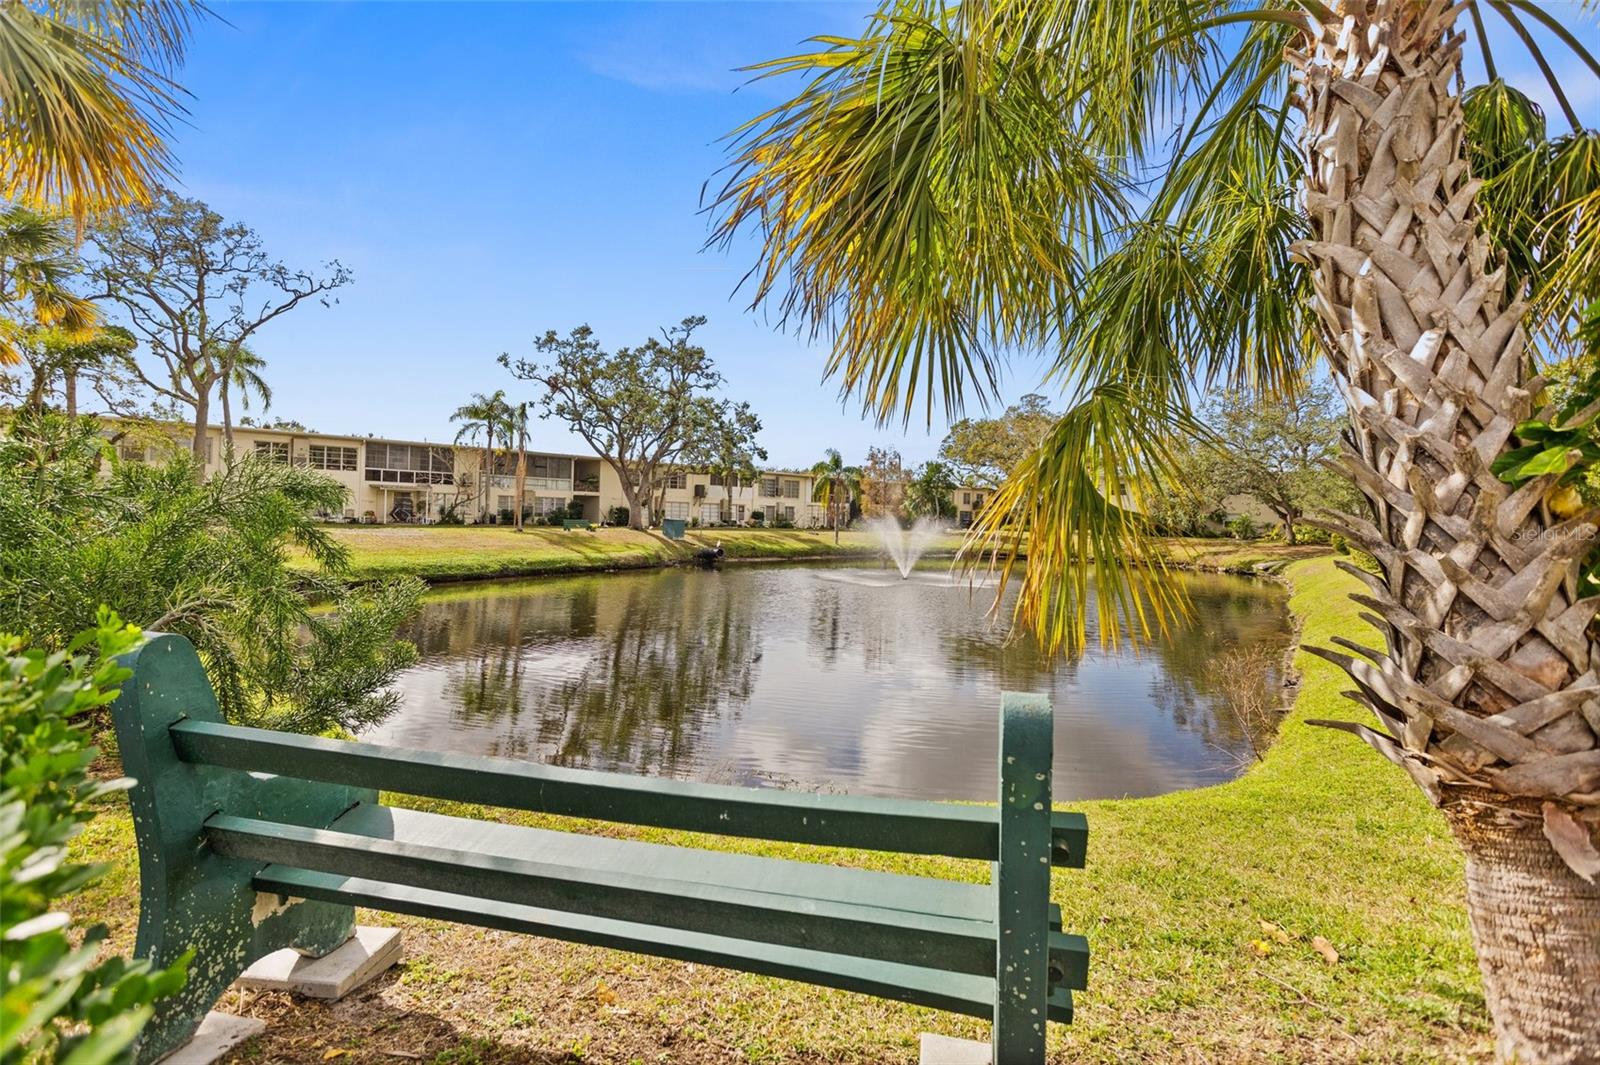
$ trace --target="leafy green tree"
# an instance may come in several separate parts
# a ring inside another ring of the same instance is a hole
[[[829,367],[877,419],[958,415],[970,393],[993,399],[1008,353],[1044,351],[1065,391],[1063,416],[1012,473],[973,527],[973,545],[999,549],[1004,576],[1020,575],[1016,617],[1053,647],[1085,640],[1091,578],[1102,639],[1117,640],[1123,618],[1139,632],[1186,609],[1151,537],[1150,496],[1174,470],[1175,444],[1200,432],[1192,399],[1220,387],[1292,395],[1320,360],[1335,374],[1351,415],[1343,466],[1366,500],[1337,530],[1379,563],[1365,600],[1388,638],[1317,651],[1346,670],[1377,727],[1341,723],[1397,764],[1439,805],[1467,856],[1469,909],[1500,1053],[1528,1061],[1600,1059],[1595,989],[1600,987],[1600,735],[1592,726],[1596,601],[1576,598],[1572,578],[1600,522],[1593,507],[1561,522],[1538,504],[1554,473],[1511,493],[1489,469],[1537,403],[1535,334],[1550,338],[1600,291],[1600,146],[1532,32],[1542,26],[1597,77],[1600,64],[1550,10],[1532,0],[1017,0],[931,5],[890,0],[857,38],[819,37],[808,51],[760,67],[793,94],[740,129],[715,211],[714,240],[757,235],[751,302],[774,305],[782,322],[832,340]],[[1550,134],[1541,111],[1497,76],[1492,40],[1532,49],[1569,130]],[[1470,46],[1489,80],[1462,93]]]
[[[153,1014],[152,1002],[182,987],[189,958],[161,971],[117,956],[98,959],[108,930],[102,924],[74,930],[69,915],[58,908],[63,899],[103,878],[110,866],[67,862],[67,844],[93,818],[98,799],[134,784],[129,779],[99,780],[89,769],[98,753],[80,719],[111,702],[128,674],[113,658],[135,646],[142,635],[102,607],[93,626],[54,652],[25,646],[19,637],[0,634],[0,943],[0,1060],[8,1062],[119,1062]]]
[[[956,514],[954,493],[960,484],[946,463],[930,459],[920,466],[907,486],[905,500],[906,509],[914,517],[927,517],[937,519],[953,519]]]
[[[996,489],[1039,444],[1054,424],[1057,416],[1049,409],[1047,397],[1039,394],[1027,394],[996,418],[979,419],[963,418],[952,424],[939,449],[939,459],[950,466],[961,483]]]
[[[862,472],[860,468],[846,465],[837,449],[830,448],[825,451],[825,458],[814,464],[810,471],[813,479],[813,500],[823,505],[833,527],[836,545],[839,541],[841,511],[847,515],[851,505],[860,499],[862,492]]]
[[[9,147],[0,157],[0,198],[34,206],[51,205],[68,210],[81,222],[90,213],[145,199],[172,170],[166,136],[169,123],[183,114],[182,91],[171,78],[181,60],[192,22],[205,13],[205,6],[191,0],[97,0],[91,3],[56,2],[8,3],[0,10],[0,37],[6,44],[0,56],[0,141]]]
[[[117,306],[125,323],[140,340],[152,364],[134,363],[139,379],[159,397],[188,410],[194,425],[191,445],[197,473],[203,472],[206,454],[206,428],[218,388],[232,387],[238,360],[251,354],[247,342],[264,326],[309,300],[328,306],[337,299],[332,294],[351,280],[351,273],[335,260],[321,274],[288,266],[268,255],[258,235],[243,223],[229,222],[202,202],[163,189],[149,203],[129,207],[97,224],[92,234],[96,252],[89,270],[98,290],[94,297]],[[232,452],[231,425],[225,427],[225,451]]]
[[[1286,543],[1295,544],[1295,526],[1309,514],[1330,510],[1348,511],[1357,505],[1357,496],[1347,479],[1329,467],[1339,454],[1339,433],[1346,422],[1331,387],[1317,383],[1284,398],[1258,397],[1239,392],[1224,392],[1207,405],[1206,424],[1216,435],[1216,450],[1210,453],[1214,463],[1205,480],[1225,495],[1246,495],[1264,505],[1282,521]]]
[[[545,391],[538,399],[542,417],[561,421],[612,466],[619,478],[628,507],[630,526],[640,530],[651,525],[654,494],[668,469],[677,464],[707,465],[709,449],[727,452],[729,439],[747,441],[742,450],[751,450],[761,423],[748,406],[713,396],[724,380],[703,347],[692,338],[706,320],[696,315],[633,348],[602,349],[587,324],[576,328],[563,338],[551,329],[533,343],[536,350],[552,362],[542,364],[501,354],[498,361],[519,379],[539,382]]]
[[[353,589],[343,582],[347,553],[313,517],[343,506],[343,487],[314,471],[248,456],[202,483],[187,452],[162,465],[118,462],[92,419],[71,420],[48,414],[18,416],[0,436],[0,630],[22,634],[33,646],[52,653],[95,622],[98,604],[108,604],[144,629],[181,633],[199,648],[225,714],[236,721],[317,733],[335,727],[354,731],[389,714],[397,702],[388,685],[415,658],[412,645],[394,638],[397,627],[414,609],[422,587],[411,579]]]

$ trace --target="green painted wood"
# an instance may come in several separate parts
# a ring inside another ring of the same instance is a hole
[[[597,872],[644,873],[656,879],[718,884],[733,888],[842,902],[862,902],[884,909],[898,909],[988,923],[993,921],[992,889],[985,885],[607,837],[474,820],[388,806],[363,804],[347,812],[330,827],[337,831],[498,857],[530,860]]]
[[[990,860],[998,856],[998,822],[995,810],[984,806],[804,793],[680,782],[550,766],[501,758],[479,757],[295,735],[201,721],[184,721],[173,728],[174,741],[182,757],[193,762],[354,785],[426,797],[633,824],[800,843]],[[1052,859],[1062,865],[1082,865],[1088,829],[1081,814],[1056,812]]]
[[[1003,693],[1000,715],[999,861],[995,881],[996,925],[996,990],[992,1036],[993,1065],[1044,1065],[1048,1003],[1051,994],[1048,918],[1051,860],[1051,768],[1053,749],[1052,715],[1048,700],[1040,695]]]
[[[1080,935],[1065,933],[1060,930],[1058,916],[1052,922],[1048,936],[1049,952],[1049,983],[1053,989],[1058,985],[1077,990],[1086,990],[1088,986],[1089,950],[1087,939]]]
[[[291,823],[325,826],[358,801],[376,799],[370,790],[276,778],[261,778],[178,759],[168,729],[178,719],[220,721],[213,691],[192,646],[182,637],[157,634],[119,660],[134,672],[111,709],[124,770],[138,782],[129,794],[141,872],[140,912],[135,954],[166,967],[192,948],[196,953],[187,983],[179,993],[160,1002],[138,1045],[138,1061],[151,1062],[185,1042],[221,993],[255,959],[288,945],[318,955],[342,943],[351,933],[353,912],[349,905],[324,902],[260,903],[251,879],[259,865],[220,856],[203,847],[201,824],[218,810]]]
[[[719,934],[747,940],[983,975],[994,972],[994,923],[760,890],[563,865],[222,815],[207,820],[204,834],[218,854],[579,914]],[[1041,904],[1038,917],[1042,928],[1046,912]]]
[[[736,938],[593,917],[269,864],[255,877],[259,890],[297,897],[345,902],[382,911],[436,919],[703,964],[826,986],[978,1017],[991,1016],[995,985],[990,977],[802,949],[753,943]],[[1071,1022],[1071,996],[1063,989],[1051,999],[1050,1019],[1063,1023]]]

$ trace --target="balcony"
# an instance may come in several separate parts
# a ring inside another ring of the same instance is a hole
[[[600,480],[598,476],[578,478],[572,482],[572,490],[581,493],[598,493],[600,490]]]

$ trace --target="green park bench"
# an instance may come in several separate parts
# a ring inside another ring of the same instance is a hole
[[[164,967],[194,949],[188,984],[159,1007],[139,1046],[138,1060],[149,1063],[184,1043],[228,986],[255,960],[287,946],[318,957],[349,938],[358,906],[643,953],[829,986],[990,1019],[996,1065],[1036,1065],[1044,1060],[1046,1020],[1070,1022],[1073,990],[1087,986],[1087,941],[1061,932],[1059,908],[1049,901],[1051,866],[1083,867],[1088,834],[1083,815],[1051,811],[1051,711],[1042,696],[1005,694],[1000,705],[999,808],[696,784],[304,736],[225,724],[196,652],[182,636],[156,635],[122,660],[134,671],[112,710],[125,771],[138,781],[130,795],[142,876],[136,953]],[[980,884],[502,824],[383,805],[378,791],[628,824],[778,841],[990,861],[990,884]]]
[[[590,530],[594,528],[594,523],[585,519],[563,519],[562,525],[564,530],[569,530],[579,529]]]

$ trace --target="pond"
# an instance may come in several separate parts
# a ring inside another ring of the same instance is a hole
[[[1029,640],[1011,639],[991,620],[992,591],[952,580],[943,564],[919,569],[903,582],[896,572],[858,565],[730,565],[716,571],[687,568],[461,586],[432,595],[405,635],[417,644],[421,659],[400,678],[401,708],[362,737],[382,743],[696,780],[933,799],[994,800],[998,701],[1002,690],[1045,692],[1054,704],[1056,796],[1066,798],[1148,795],[1218,782],[1237,774],[1249,757],[1244,731],[1215,686],[1215,663],[1233,648],[1264,645],[1275,670],[1291,636],[1284,592],[1273,583],[1223,575],[1181,574],[1194,606],[1193,618],[1150,648],[1049,658]]]

